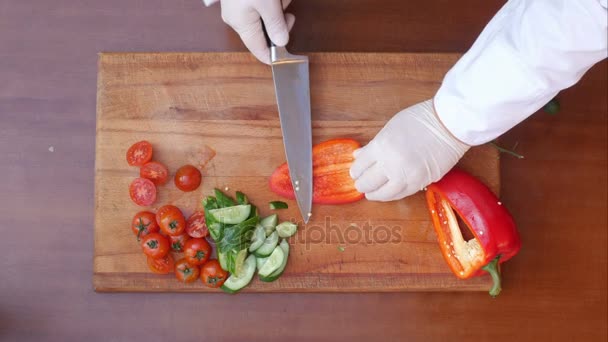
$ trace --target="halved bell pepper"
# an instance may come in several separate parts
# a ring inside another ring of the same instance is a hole
[[[494,283],[489,292],[494,298],[501,292],[500,264],[517,254],[521,247],[521,241],[512,217],[493,192],[486,186],[474,177],[463,171],[455,169],[447,174],[439,181],[427,187],[426,196],[427,202],[442,253],[451,270],[458,278],[465,279],[482,274],[486,272],[490,273]]]
[[[350,176],[349,169],[354,161],[353,152],[360,147],[359,143],[352,139],[333,139],[315,145],[312,150],[313,160],[313,203],[322,204],[341,204],[354,202],[363,198],[364,194],[360,193],[355,189],[354,182]],[[294,199],[295,197],[294,191],[290,177],[287,163],[284,163],[276,169],[270,178],[269,184],[272,191],[285,198]]]

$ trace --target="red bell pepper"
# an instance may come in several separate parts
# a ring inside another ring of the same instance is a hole
[[[341,204],[354,202],[363,198],[364,194],[360,193],[355,189],[354,182],[350,176],[349,170],[354,160],[353,152],[361,146],[357,141],[350,139],[333,139],[315,145],[312,150],[313,160],[313,203],[322,204]],[[287,163],[284,163],[276,169],[270,178],[269,184],[272,191],[283,197],[291,199],[295,198],[294,190],[292,184],[289,174]]]
[[[501,292],[500,268],[499,264],[508,260],[516,254],[521,249],[521,242],[513,219],[510,214],[488,187],[472,176],[460,170],[455,169],[446,174],[441,180],[427,187],[426,196],[427,202],[442,253],[452,271],[458,278],[465,279],[488,272],[492,277],[494,283],[489,292],[494,297]]]

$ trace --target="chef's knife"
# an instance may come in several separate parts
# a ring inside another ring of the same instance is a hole
[[[298,207],[305,223],[307,223],[311,215],[312,197],[312,150],[311,117],[309,78],[309,64],[307,56],[292,55],[283,47],[274,46],[268,38],[270,45],[272,71],[286,157]]]

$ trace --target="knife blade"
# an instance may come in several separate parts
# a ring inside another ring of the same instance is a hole
[[[307,223],[311,215],[313,185],[312,180],[312,148],[311,115],[309,78],[309,62],[306,56],[291,55],[284,47],[271,46],[271,64],[275,90],[286,157],[298,207],[305,223]]]

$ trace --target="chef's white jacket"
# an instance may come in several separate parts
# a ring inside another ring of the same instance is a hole
[[[591,66],[607,57],[607,0],[509,0],[487,25],[472,47],[446,75],[440,88],[434,99],[435,108],[440,119],[452,134],[469,145],[478,145],[496,138],[541,108],[561,90],[575,84]]]

